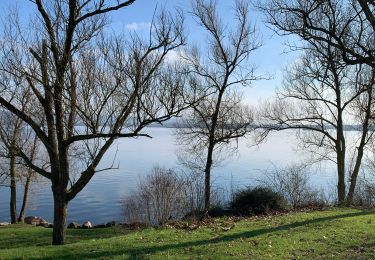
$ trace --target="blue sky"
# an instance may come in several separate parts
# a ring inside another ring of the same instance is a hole
[[[251,21],[255,26],[262,39],[263,44],[250,58],[250,62],[258,67],[257,74],[262,74],[269,73],[274,79],[254,82],[254,87],[243,89],[244,97],[246,103],[254,105],[260,100],[265,100],[272,96],[276,87],[281,84],[283,68],[292,62],[297,57],[298,53],[284,53],[288,50],[284,43],[289,39],[278,36],[271,30],[265,26],[262,14],[256,11],[252,6],[250,12]],[[138,0],[131,6],[112,13],[111,16],[112,23],[110,26],[115,30],[121,30],[126,33],[132,30],[137,30],[139,31],[146,30],[147,26],[151,21],[155,8],[161,8],[172,9],[176,7],[180,8],[188,13],[190,8],[191,2],[186,0]],[[188,35],[188,42],[201,45],[205,43],[206,36],[193,19],[187,14],[186,27]],[[33,3],[27,0],[2,0],[3,7],[11,6],[17,4],[24,19],[32,15],[36,9]],[[232,5],[234,1],[230,0],[218,0],[219,11],[223,21],[230,26],[233,12]]]

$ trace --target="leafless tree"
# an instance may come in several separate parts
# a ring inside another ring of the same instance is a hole
[[[343,63],[350,65],[363,65],[363,68],[356,68],[362,71],[366,66],[375,68],[375,16],[374,12],[375,8],[375,1],[356,0],[352,1],[348,0],[327,0],[323,1],[305,0],[286,1],[284,0],[266,0],[260,2],[260,8],[266,13],[268,22],[276,32],[282,35],[287,35],[291,34],[299,37],[315,47],[316,49],[328,46],[335,49],[336,55],[340,55]],[[361,115],[363,119],[363,114],[367,114],[367,118],[362,121],[362,136],[359,142],[356,156],[354,166],[350,173],[351,182],[348,195],[348,203],[351,202],[363,154],[363,148],[368,140],[367,132],[369,121],[369,113],[372,94],[372,90],[368,89],[366,96],[367,104],[362,110]],[[340,153],[342,158],[337,161],[338,165],[342,165],[339,176],[339,203],[343,202],[345,195],[344,167],[341,162],[345,156],[343,152]],[[305,49],[306,45],[304,43],[301,45],[291,44],[292,49]],[[338,138],[335,142],[343,143]],[[369,72],[370,78],[373,72]],[[336,147],[337,150],[343,150]]]
[[[188,71],[191,75],[190,84],[204,91],[209,95],[184,115],[185,119],[177,131],[177,138],[188,156],[197,163],[194,167],[200,168],[205,175],[205,211],[207,212],[210,206],[211,171],[214,161],[214,153],[217,157],[225,149],[231,155],[230,148],[237,150],[235,141],[249,133],[253,117],[250,108],[241,103],[241,96],[237,91],[238,86],[248,86],[257,78],[254,74],[254,68],[248,62],[250,54],[260,46],[255,31],[249,24],[249,4],[245,1],[236,1],[234,8],[235,15],[234,20],[238,22],[233,28],[223,23],[217,11],[216,2],[212,1],[197,0],[193,2],[192,13],[197,22],[208,34],[208,44],[202,56],[198,48],[194,48],[186,55],[185,60],[188,65]]]
[[[368,128],[371,123],[373,104],[373,70],[367,65],[347,65],[340,54],[340,50],[330,44],[323,42],[314,42],[314,44],[306,45],[304,53],[287,71],[282,89],[278,91],[277,101],[266,103],[261,114],[264,129],[262,138],[266,136],[269,132],[275,130],[296,129],[304,148],[317,155],[319,160],[330,160],[336,163],[338,180],[337,188],[338,194],[338,202],[341,206],[345,202],[346,194],[346,175],[348,168],[346,164],[349,159],[350,148],[345,133],[346,125],[359,125],[360,129],[356,150],[352,155],[356,165],[348,171],[351,177],[351,183],[348,195],[348,202],[350,203],[363,156],[363,152],[372,135]]]
[[[31,184],[37,180],[35,173],[33,170],[25,165],[21,158],[17,157],[17,150],[19,146],[23,146],[31,161],[35,161],[38,149],[38,140],[35,135],[33,138],[26,130],[25,132],[24,124],[9,114],[6,116],[2,113],[1,117],[0,136],[0,146],[1,150],[0,154],[1,160],[0,175],[1,177],[0,182],[0,186],[10,187],[10,213],[11,223],[24,222],[25,215],[29,197],[29,192]],[[17,218],[17,191],[18,187],[23,187],[22,196],[22,204]],[[10,122],[5,122],[4,117],[7,117],[7,120],[12,119],[14,120]],[[10,115],[13,118],[9,118]]]
[[[184,19],[181,12],[172,13],[162,12],[154,17],[149,33],[149,39],[133,34],[126,38],[118,35],[108,36],[103,29],[108,24],[107,13],[130,6],[136,0],[120,1],[85,1],[69,0],[49,1],[35,0],[36,18],[27,27],[21,26],[14,14],[3,27],[3,39],[0,57],[0,70],[4,78],[10,78],[9,84],[2,83],[0,102],[1,106],[22,120],[33,131],[40,141],[42,150],[48,154],[48,167],[33,162],[19,146],[18,153],[31,169],[51,181],[54,200],[53,245],[65,243],[67,211],[67,205],[89,182],[96,173],[105,169],[98,169],[99,163],[106,152],[117,138],[150,136],[142,130],[153,122],[161,123],[176,115],[188,106],[182,96],[188,93],[182,77],[166,59],[168,53],[179,48],[185,41],[183,30]],[[17,90],[29,87],[40,111],[36,115],[24,110],[12,97]]]
[[[11,114],[7,111],[1,111],[0,116],[0,155],[4,160],[9,167],[4,167],[3,175],[8,177],[9,181],[10,195],[10,215],[11,223],[17,223],[17,180],[19,176],[17,172],[17,159],[16,152],[18,144],[16,143],[21,141],[22,120],[16,118]]]
[[[25,218],[27,208],[29,199],[29,193],[32,183],[36,183],[39,179],[35,171],[34,171],[24,163],[21,158],[20,164],[18,165],[20,176],[20,181],[23,187],[22,204],[18,216],[18,221],[23,223]],[[37,160],[43,160],[45,163],[45,155],[39,153],[39,141],[36,135],[32,136],[28,135],[28,141],[23,145],[28,147],[24,148],[28,157],[33,164]]]
[[[375,0],[324,0],[320,1],[312,0],[260,0],[260,7],[264,10],[267,15],[269,24],[273,26],[279,34],[285,35],[292,34],[296,35],[309,42],[319,42],[331,45],[340,51],[343,60],[348,64],[366,64],[371,67],[375,68]]]
[[[30,169],[25,169],[22,165],[22,160],[18,156],[18,148],[23,147],[26,154],[30,156],[32,161],[34,161],[37,147],[37,140],[36,136],[31,136],[30,132],[25,123],[18,117],[6,110],[2,109],[0,111],[0,155],[3,164],[2,171],[2,175],[6,177],[10,190],[10,213],[11,223],[17,223],[17,189],[18,184],[23,184],[23,200],[21,209],[19,214],[18,221],[23,222],[25,212],[28,198],[28,193],[31,181],[33,180],[34,172]],[[30,89],[27,89],[23,92],[18,91],[13,93],[12,100],[17,100],[22,107],[24,112],[26,110],[32,111],[30,96]],[[8,82],[4,77],[2,83]],[[33,139],[35,141],[29,141]]]
[[[353,202],[353,197],[355,192],[358,176],[360,172],[365,152],[372,145],[374,141],[373,137],[374,133],[373,129],[374,123],[374,112],[375,101],[374,97],[375,87],[375,69],[364,65],[359,65],[360,72],[353,82],[357,88],[358,92],[358,87],[366,91],[356,99],[354,101],[352,105],[352,109],[357,112],[354,117],[361,127],[360,132],[359,139],[356,144],[355,151],[352,166],[349,170],[350,184],[347,196],[347,203],[350,204]]]

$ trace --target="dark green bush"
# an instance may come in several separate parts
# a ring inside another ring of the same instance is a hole
[[[285,199],[279,194],[275,192],[268,188],[262,187],[256,187],[254,188],[247,188],[239,191],[235,193],[234,198],[230,204],[230,208],[234,214],[245,216],[250,215],[268,214],[273,212],[285,210],[287,204]]]

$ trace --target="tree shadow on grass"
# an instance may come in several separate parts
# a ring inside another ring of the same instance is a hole
[[[287,230],[313,224],[334,220],[353,217],[373,214],[375,212],[355,212],[357,213],[352,213],[330,216],[307,220],[292,223],[269,228],[265,228],[221,236],[217,238],[192,241],[154,246],[149,246],[133,248],[129,247],[123,247],[119,250],[108,251],[84,252],[74,253],[74,255],[64,251],[62,255],[60,254],[55,256],[63,259],[80,258],[78,259],[97,258],[111,258],[117,256],[124,256],[132,258],[143,258],[145,255],[172,250],[206,245],[232,241],[242,238],[253,238],[258,236],[275,232]]]
[[[27,225],[19,226],[21,225],[13,227],[11,226],[4,228],[0,229],[0,249],[8,249],[24,247],[31,247],[46,246],[51,245],[52,237],[52,229],[48,228],[38,227],[27,227]],[[70,244],[86,240],[111,238],[124,235],[129,233],[129,230],[122,229],[115,227],[112,228],[98,229],[91,230],[75,229],[67,229],[67,243]],[[27,228],[25,231],[25,226]]]

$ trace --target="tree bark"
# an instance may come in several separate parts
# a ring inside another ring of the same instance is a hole
[[[343,125],[342,120],[342,115],[340,112],[338,116],[337,133],[336,149],[337,157],[337,166],[338,182],[337,186],[338,200],[338,205],[340,206],[344,206],[346,193],[345,175],[346,153],[346,148]]]
[[[204,200],[204,210],[207,214],[210,208],[211,187],[211,183],[210,181],[212,164],[213,148],[213,144],[210,143],[208,149],[207,159],[205,169],[205,181]]]
[[[15,162],[15,156],[11,154],[10,161],[10,205],[10,212],[11,222],[12,224],[17,223],[17,215],[16,200],[17,202],[16,193],[16,181]]]
[[[337,187],[338,199],[338,204],[339,206],[343,206],[345,202],[346,191],[345,178],[345,150],[341,150],[337,152],[337,163],[338,183]]]
[[[68,204],[66,198],[66,196],[64,190],[59,187],[57,188],[53,188],[54,204],[54,211],[53,232],[53,239],[52,244],[55,245],[62,245],[65,243],[66,235],[66,228],[67,212],[67,208]]]
[[[361,163],[363,156],[363,147],[359,147],[358,149],[358,153],[356,163],[353,171],[351,175],[350,184],[348,193],[346,201],[348,206],[350,206],[353,202],[353,198],[357,181],[357,179],[359,172]]]
[[[342,103],[342,95],[339,81],[336,68],[332,62],[331,66],[334,77],[334,80],[336,88],[336,92],[337,108],[338,108],[337,115],[337,137],[336,141],[337,167],[338,181],[337,185],[338,206],[344,206],[346,193],[345,175],[346,161],[346,144],[344,132],[343,112]]]
[[[338,113],[337,130],[336,152],[337,156],[337,166],[338,182],[337,186],[338,204],[340,206],[344,206],[345,202],[346,190],[345,178],[346,154],[346,146],[345,142],[344,129],[342,117],[342,110],[340,109]],[[338,103],[339,107],[341,107],[341,101],[340,95],[342,94],[337,94],[339,102]]]
[[[24,187],[23,198],[22,205],[21,209],[19,213],[18,221],[24,223],[25,214],[28,202],[28,196],[30,187],[34,173],[32,169],[30,168],[28,168],[28,170],[26,180]],[[31,153],[30,161],[33,162],[35,158],[37,149],[38,138],[35,135],[32,148]]]
[[[25,214],[28,201],[28,197],[29,189],[31,181],[31,176],[28,176],[26,180],[26,182],[24,188],[23,198],[22,205],[21,209],[19,213],[18,221],[24,223]]]

